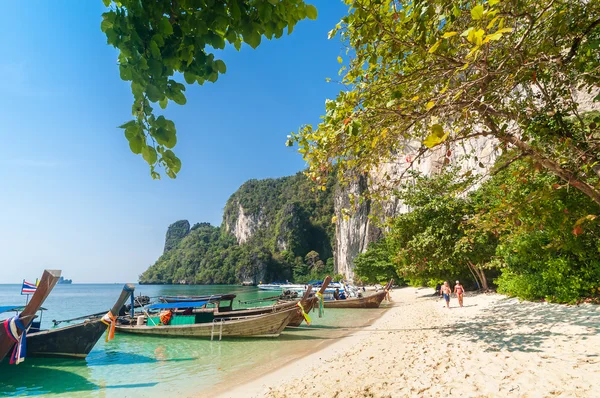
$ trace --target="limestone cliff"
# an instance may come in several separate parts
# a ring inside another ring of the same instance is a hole
[[[417,159],[420,143],[408,143],[403,154],[397,155],[394,160],[382,166],[366,177],[362,175],[346,187],[337,189],[334,200],[337,222],[334,248],[335,272],[343,274],[348,279],[354,279],[353,260],[358,254],[364,252],[370,243],[379,239],[382,235],[383,231],[374,224],[373,217],[382,215],[390,217],[407,212],[411,210],[399,200],[393,196],[382,202],[374,203],[370,200],[365,200],[352,208],[348,195],[358,197],[370,189],[377,189],[379,184],[386,182],[387,189],[390,188],[387,177],[397,185],[410,181],[409,175],[405,173],[407,169],[411,168],[426,175],[433,175],[440,172],[445,164],[452,164],[458,166],[465,171],[470,170],[474,173],[484,173],[491,167],[499,153],[496,148],[496,141],[489,138],[481,137],[460,145],[453,143],[441,146],[424,157]],[[378,214],[374,211],[376,207],[382,211]]]

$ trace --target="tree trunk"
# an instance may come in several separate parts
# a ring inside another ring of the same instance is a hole
[[[484,291],[488,291],[489,289],[486,277],[483,269],[475,267],[477,268],[474,268],[478,271],[480,279],[482,283],[482,288],[483,286]]]
[[[474,265],[469,261],[468,260],[468,265],[469,271],[470,271],[479,287],[478,290],[481,290],[482,288],[483,287],[481,282],[476,273]]]

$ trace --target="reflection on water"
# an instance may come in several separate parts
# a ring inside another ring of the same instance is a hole
[[[135,396],[154,397],[207,390],[233,376],[246,375],[271,369],[275,363],[281,363],[299,356],[308,349],[324,344],[339,337],[341,327],[346,334],[357,325],[366,323],[379,314],[382,310],[361,310],[359,318],[356,311],[327,309],[324,318],[319,319],[317,313],[312,313],[313,327],[302,327],[285,331],[279,339],[267,338],[227,339],[219,342],[206,339],[164,339],[153,337],[119,334],[110,343],[100,341],[85,360],[28,358],[24,363],[17,366],[9,366],[5,361],[0,366],[0,396],[31,396],[108,397]],[[65,319],[88,313],[98,312],[111,306],[121,290],[122,285],[76,285],[58,285],[44,305],[49,310],[44,316],[44,325],[49,326],[51,319]],[[255,288],[236,286],[139,286],[136,292],[151,296],[168,295],[198,295],[230,292],[238,295],[234,305],[239,306],[237,299],[246,300],[272,296],[274,292],[262,292]],[[0,285],[0,304],[20,304],[19,287],[15,285]]]

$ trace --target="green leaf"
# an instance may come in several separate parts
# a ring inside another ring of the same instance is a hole
[[[168,104],[168,99],[166,96],[159,100],[159,105],[163,110],[166,109],[166,108]]]
[[[130,127],[134,127],[136,126],[136,122],[135,120],[131,120],[119,126],[119,128],[126,129]]]
[[[119,65],[120,76],[122,80],[127,81],[132,80],[132,69],[125,65]]]
[[[180,91],[174,91],[173,95],[171,97],[172,100],[176,103],[180,105],[185,105],[187,101],[185,95]]]
[[[452,32],[447,32],[441,37],[444,38],[449,38],[454,36],[458,34],[458,32],[454,32],[454,31]]]
[[[483,5],[478,5],[471,9],[471,16],[473,20],[479,20],[483,18],[484,9]]]
[[[343,62],[343,60],[341,56],[338,56],[337,59],[338,63],[342,64]]]
[[[488,3],[491,6],[493,6],[499,3],[502,0],[489,0]]]
[[[215,65],[220,74],[225,74],[226,72],[226,64],[221,60],[216,60],[215,63]]]
[[[158,89],[157,87],[152,84],[148,84],[146,88],[146,92],[148,96],[148,99],[152,102],[156,102],[162,99],[164,96],[163,92]]]
[[[168,148],[173,148],[176,143],[176,137],[175,132],[163,127],[159,127],[159,128],[151,130],[152,137],[154,137],[158,144],[162,145]]]
[[[161,59],[161,53],[157,43],[153,40],[151,40],[150,43],[150,48],[152,56],[157,59]]]
[[[159,24],[159,29],[161,33],[166,36],[173,34],[173,28],[167,17],[163,16],[160,21]]]
[[[318,13],[316,7],[312,5],[307,5],[306,8],[306,14],[308,18],[312,20],[316,20],[318,15]]]
[[[450,133],[444,133],[443,127],[439,124],[434,124],[431,128],[431,133],[422,143],[429,148],[432,148],[440,144],[446,140],[449,134]]]
[[[178,173],[180,171],[181,167],[181,162],[179,158],[170,150],[166,150],[162,156],[162,160],[164,160],[166,164],[169,169],[173,170],[174,173]]]
[[[111,0],[103,0],[103,5],[104,3],[105,7],[109,7],[111,3]]]
[[[156,163],[157,159],[157,154],[155,149],[151,146],[146,145],[142,150],[142,156],[150,166]]]
[[[135,98],[141,97],[143,95],[144,91],[144,89],[142,85],[135,81],[132,81],[131,85],[132,93],[133,93]]]
[[[490,41],[498,40],[502,37],[502,33],[498,32],[496,32],[496,33],[488,35],[487,35],[483,41],[483,43],[487,43]]]
[[[142,138],[139,134],[134,135],[130,140],[129,138],[129,142],[130,150],[135,154],[140,154],[145,143]]]
[[[193,84],[196,82],[197,78],[197,77],[194,73],[187,71],[185,72],[184,73],[184,78],[187,84]]]
[[[260,45],[261,41],[261,35],[257,32],[253,30],[252,31],[247,34],[248,35],[243,35],[244,41],[253,48],[255,49]]]
[[[113,27],[113,23],[105,19],[101,23],[101,30],[102,32],[106,32],[109,29]]]
[[[431,54],[435,52],[437,50],[441,43],[441,40],[438,41],[427,51]]]

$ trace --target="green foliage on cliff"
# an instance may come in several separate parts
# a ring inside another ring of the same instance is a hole
[[[324,260],[332,256],[331,242],[335,231],[335,227],[331,220],[334,214],[333,193],[335,186],[335,181],[329,181],[326,191],[314,191],[315,186],[302,172],[295,175],[274,179],[250,180],[243,184],[238,191],[230,197],[224,211],[224,223],[233,231],[236,222],[240,216],[240,207],[243,208],[244,216],[257,221],[261,228],[256,236],[258,242],[253,243],[266,247],[272,251],[288,251],[303,258],[310,250],[316,250]]]
[[[179,220],[169,226],[167,232],[165,240],[164,253],[176,247],[181,241],[190,231],[190,223],[186,220]]]
[[[330,182],[327,191],[314,191],[314,186],[301,172],[293,176],[275,179],[251,180],[245,183],[230,197],[225,208],[222,227],[214,227],[207,223],[196,224],[182,237],[187,221],[179,221],[169,227],[165,244],[165,253],[146,271],[140,276],[140,283],[172,283],[223,284],[250,281],[256,283],[280,279],[304,282],[313,279],[319,279],[333,272],[332,243],[335,229],[331,221],[334,212],[333,201],[334,181]],[[248,230],[250,237],[240,245],[233,234],[236,229],[236,222],[241,223],[240,228]]]

